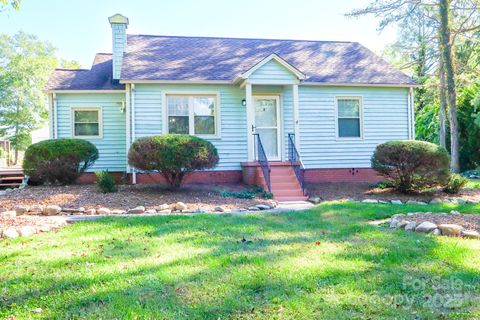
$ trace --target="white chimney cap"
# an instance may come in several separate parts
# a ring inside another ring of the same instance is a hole
[[[108,18],[110,24],[124,24],[128,25],[129,23],[129,22],[128,18],[120,14],[116,14]]]

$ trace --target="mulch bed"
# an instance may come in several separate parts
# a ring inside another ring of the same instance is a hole
[[[123,210],[140,206],[144,206],[148,209],[164,204],[172,204],[178,202],[184,202],[188,207],[189,211],[201,208],[212,211],[216,206],[221,206],[226,210],[230,209],[251,207],[260,204],[270,203],[273,201],[261,198],[247,199],[220,196],[220,190],[238,191],[245,190],[249,187],[242,185],[224,185],[220,186],[200,185],[189,185],[175,193],[154,185],[120,185],[118,192],[105,194],[101,193],[95,185],[72,185],[70,186],[29,186],[25,188],[0,197],[0,211],[11,210],[16,205],[24,205],[28,206],[35,205],[56,205],[66,208],[99,208],[104,207]]]
[[[372,188],[370,183],[319,183],[307,185],[307,189],[310,197],[320,197],[323,201],[340,200],[359,200],[370,199],[385,200],[385,201],[397,199],[405,202],[409,200],[420,201],[429,201],[435,198],[439,198],[443,200],[461,198],[468,201],[469,200],[476,202],[480,202],[480,189],[462,189],[458,194],[454,195],[446,194],[439,188],[431,191],[418,194],[405,195],[389,188],[384,189],[376,188]]]

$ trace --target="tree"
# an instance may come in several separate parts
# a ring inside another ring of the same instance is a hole
[[[47,115],[45,95],[43,90],[50,75],[56,66],[55,49],[51,44],[41,41],[35,36],[20,32],[13,36],[0,35],[0,136],[6,136],[15,150],[14,164],[18,163],[18,150],[24,150],[31,142],[31,131],[39,128],[45,122]]]
[[[0,12],[5,11],[10,7],[15,8],[13,9],[18,10],[21,2],[21,0],[0,0]]]

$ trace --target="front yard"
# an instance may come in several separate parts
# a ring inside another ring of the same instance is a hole
[[[319,319],[392,318],[423,319],[456,318],[480,318],[480,241],[419,234],[367,224],[369,220],[387,218],[394,214],[419,211],[457,211],[480,214],[480,205],[443,204],[424,206],[325,202],[307,212],[209,215],[106,218],[90,222],[77,223],[56,232],[0,242],[0,318],[14,319],[39,318],[220,319],[270,319],[275,318]]]

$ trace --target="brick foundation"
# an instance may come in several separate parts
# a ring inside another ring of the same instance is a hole
[[[341,168],[337,169],[307,169],[305,172],[305,181],[308,183],[333,182],[366,182],[373,183],[378,182],[384,180],[376,171],[370,168]]]
[[[261,185],[263,181],[263,176],[260,167],[255,163],[242,163],[242,170],[208,171],[199,171],[189,174],[185,179],[185,183],[205,184],[220,183],[242,183],[256,185]],[[361,168],[357,169],[347,168],[342,168],[338,169],[307,169],[305,172],[305,181],[309,183],[334,182],[367,182],[372,183],[380,181],[384,179],[371,168]],[[137,173],[137,184],[153,184],[155,183],[164,184],[165,180],[160,174],[156,173],[146,174],[148,173]],[[92,184],[96,182],[96,177],[94,173],[85,173],[76,181],[81,184]],[[111,172],[118,184],[122,182],[125,172]],[[130,173],[127,180],[131,183],[132,178]]]
[[[204,184],[227,183],[238,183],[242,182],[242,172],[239,170],[226,170],[224,171],[199,171],[193,172],[187,175],[184,179],[184,183],[187,184],[191,183],[198,184]],[[163,184],[166,182],[162,175],[158,173],[137,173],[137,184],[157,184],[155,183]],[[129,173],[129,180],[131,183],[131,176]]]

